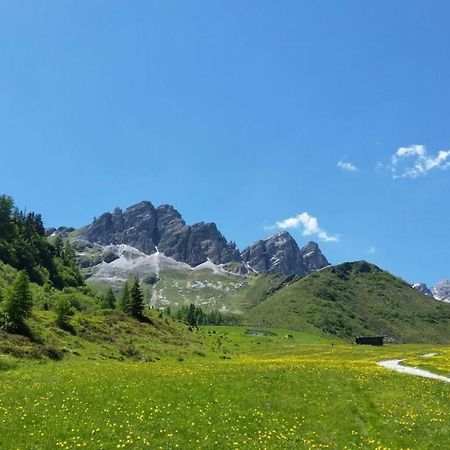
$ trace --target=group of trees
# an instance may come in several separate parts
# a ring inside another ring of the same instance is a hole
[[[119,303],[117,306],[117,299],[111,287],[107,289],[101,298],[100,303],[100,307],[103,309],[114,309],[119,305],[120,310],[130,316],[140,319],[144,316],[144,296],[139,278],[137,276],[131,284],[127,281],[123,284],[119,298]]]
[[[190,326],[209,325],[216,325],[233,324],[237,323],[237,319],[233,315],[229,314],[224,314],[217,310],[213,310],[205,312],[200,306],[196,306],[192,303],[188,306],[185,305],[176,311],[175,316],[176,320],[181,320],[185,322]],[[169,312],[170,315],[170,309]]]
[[[139,320],[144,319],[144,297],[139,279],[136,277],[130,288],[129,283],[125,281],[120,297],[120,302],[117,306],[116,296],[110,287],[102,296],[97,298],[93,292],[84,294],[73,288],[66,288],[62,291],[46,286],[37,290],[37,299],[34,299],[28,275],[24,269],[16,273],[11,283],[6,288],[0,289],[0,330],[17,333],[27,332],[26,319],[30,317],[33,305],[37,300],[37,305],[45,309],[53,309],[56,314],[56,324],[62,329],[73,332],[74,329],[70,320],[76,309],[81,311],[87,307],[80,303],[79,298],[85,298],[96,304],[93,308],[114,309],[118,306],[125,313]],[[90,290],[86,287],[81,290]],[[45,300],[38,299],[43,296]]]
[[[82,295],[81,290],[91,290],[84,285],[75,251],[68,241],[57,236],[50,242],[46,237],[41,215],[32,212],[28,213],[17,209],[11,196],[1,195],[0,200],[0,261],[17,270],[14,277],[4,289],[0,286],[0,329],[18,332],[26,329],[25,321],[32,314],[33,298],[30,281],[42,285],[45,289],[35,290],[45,297],[45,301],[39,302],[44,309],[55,309],[57,325],[63,329],[72,330],[71,319],[75,309],[80,309],[77,298]],[[124,313],[140,320],[144,319],[144,297],[140,281],[137,276],[131,283],[125,282],[122,288],[118,303],[111,287],[99,298],[92,292],[86,293],[86,297],[97,303],[96,308],[113,309],[120,308]],[[211,324],[219,325],[233,322],[233,318],[216,310],[205,312],[199,307],[192,304],[179,308],[174,317],[192,326]],[[143,280],[143,284],[154,285],[159,279],[155,276],[148,276]]]
[[[50,243],[45,236],[45,230],[41,215],[32,212],[28,213],[17,209],[12,198],[3,194],[0,198],[0,260],[19,270],[25,270],[30,280],[42,285],[48,283],[60,289],[66,286],[80,286],[84,284],[76,258],[75,252],[68,242],[64,243],[61,238],[57,238],[54,244]]]
[[[122,291],[120,301],[120,306],[123,312],[132,316],[138,319],[142,319],[143,315],[144,307],[144,298],[140,282],[138,277],[136,277],[130,289],[128,282],[125,282]]]

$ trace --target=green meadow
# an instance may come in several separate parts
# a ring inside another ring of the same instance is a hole
[[[425,344],[387,345],[379,348],[356,346],[343,341],[327,339],[308,334],[267,328],[268,333],[246,334],[247,327],[204,327],[189,334],[193,345],[184,348],[181,356],[173,349],[163,353],[163,344],[153,350],[158,358],[106,358],[94,343],[84,352],[74,352],[58,362],[47,359],[32,360],[0,356],[0,432],[2,449],[113,449],[117,448],[192,449],[450,449],[450,384],[392,372],[377,366],[376,362],[385,359],[406,358],[407,362],[449,373],[450,348]],[[431,357],[423,357],[430,353],[437,353]]]

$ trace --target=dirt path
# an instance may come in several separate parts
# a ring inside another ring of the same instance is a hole
[[[421,369],[413,367],[400,365],[404,359],[399,360],[387,360],[378,362],[377,364],[385,368],[396,371],[402,373],[434,379],[441,381],[450,383],[450,378],[440,375],[435,374],[426,370]]]

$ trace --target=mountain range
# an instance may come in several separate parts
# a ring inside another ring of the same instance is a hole
[[[450,334],[449,282],[440,283],[431,290],[421,283],[413,289],[408,283],[365,261],[348,262],[331,266],[316,242],[310,242],[301,248],[289,233],[282,231],[255,243],[240,251],[233,242],[229,242],[213,223],[186,224],[179,212],[170,205],[153,206],[150,202],[142,202],[123,210],[117,208],[96,218],[89,224],[81,228],[65,227],[47,229],[45,233],[49,242],[45,241],[43,227],[38,228],[41,246],[45,242],[58,257],[53,264],[61,265],[64,259],[72,262],[76,272],[64,271],[61,287],[68,294],[87,295],[89,306],[95,309],[95,304],[109,286],[117,293],[122,290],[125,281],[136,275],[140,278],[145,305],[178,313],[191,304],[213,314],[222,313],[231,320],[250,326],[280,327],[336,336],[348,339],[358,335],[384,335],[395,342],[448,342]],[[0,275],[1,290],[7,289],[13,273],[21,267],[8,266],[8,260],[4,260],[0,265],[4,273]],[[71,242],[81,265],[86,287],[76,264],[72,247],[64,244],[64,240]],[[41,278],[35,282],[43,288],[46,272],[40,267]],[[40,263],[37,259],[29,270],[32,275]],[[32,254],[34,242],[30,240],[28,254]],[[75,272],[79,274],[79,282],[73,284]],[[13,244],[3,237],[3,244]]]
[[[430,289],[425,283],[416,283],[411,286],[423,294],[427,296],[435,298],[437,300],[450,303],[450,280],[442,280]]]
[[[69,237],[78,252],[82,267],[89,268],[112,263],[120,258],[134,261],[134,269],[145,261],[146,270],[156,272],[159,265],[176,267],[177,262],[193,268],[208,264],[230,272],[244,274],[250,272],[265,274],[288,274],[305,275],[313,271],[327,267],[329,263],[321,251],[317,243],[311,242],[300,248],[294,238],[287,232],[279,232],[264,240],[256,242],[240,252],[234,242],[228,242],[214,223],[206,223],[202,222],[191,225],[186,224],[179,212],[172,205],[163,205],[156,207],[150,202],[143,201],[128,208],[124,211],[119,208],[95,218],[92,223],[77,230],[73,228],[63,227],[47,230],[47,235]]]
[[[110,283],[122,282],[136,274],[143,276],[150,274],[158,275],[164,270],[178,271],[211,269],[216,274],[276,274],[304,276],[315,271],[320,270],[330,265],[317,243],[310,241],[301,248],[287,231],[278,232],[263,240],[259,240],[240,251],[233,241],[228,241],[220,231],[215,223],[198,222],[192,225],[187,225],[180,213],[171,205],[164,204],[156,207],[149,201],[143,201],[124,209],[116,208],[111,212],[103,213],[91,223],[81,228],[64,227],[47,229],[47,235],[69,238],[77,251],[80,263],[89,279]],[[417,283],[411,286],[424,295],[445,302],[450,302],[450,281],[444,280],[430,289],[425,283]]]

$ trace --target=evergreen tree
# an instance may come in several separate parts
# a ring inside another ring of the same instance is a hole
[[[121,310],[128,314],[131,312],[131,300],[128,282],[126,281],[123,286],[120,301]]]
[[[5,310],[13,326],[17,330],[24,329],[24,320],[31,315],[33,300],[29,284],[29,278],[25,271],[19,271],[17,274],[10,288],[7,293],[5,301]]]
[[[102,301],[102,308],[108,309],[113,309],[115,308],[116,300],[115,296],[111,287],[110,287],[103,296]]]
[[[64,242],[61,236],[57,235],[54,242],[54,247],[55,255],[58,257],[63,257],[64,251]]]
[[[187,311],[186,322],[189,324],[187,325],[195,326],[196,324],[196,310],[195,305],[191,303]]]
[[[131,301],[130,304],[130,312],[132,316],[138,318],[142,318],[144,308],[143,295],[138,276],[136,277],[130,292]]]

